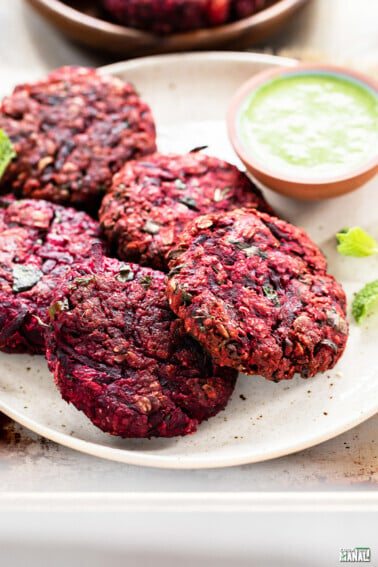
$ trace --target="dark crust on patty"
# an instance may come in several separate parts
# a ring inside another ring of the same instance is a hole
[[[74,263],[85,261],[92,256],[92,246],[102,247],[101,232],[99,224],[83,212],[53,204],[47,201],[33,200],[12,201],[12,197],[2,197],[0,201],[0,349],[9,352],[43,353],[45,349],[44,344],[44,334],[47,321],[47,310],[53,298],[55,288],[65,273]]]
[[[231,0],[102,0],[103,4],[111,16],[118,22],[127,26],[162,34],[176,32],[181,32],[214,26],[224,23],[228,19]]]
[[[205,346],[219,364],[231,366],[249,374],[259,374],[276,381],[292,378],[296,371],[306,378],[333,367],[344,351],[347,338],[348,326],[345,318],[346,298],[341,286],[326,271],[326,261],[320,251],[303,230],[271,216],[256,211],[236,210],[222,215],[209,215],[198,218],[185,230],[176,249],[170,252],[170,271],[167,290],[170,304],[174,312],[185,321],[186,330],[191,333]]]
[[[142,264],[163,270],[167,270],[166,254],[177,241],[187,223],[202,214],[225,211],[242,206],[256,207],[267,212],[272,211],[260,192],[245,175],[234,166],[222,160],[196,152],[183,155],[170,154],[166,155],[156,153],[142,160],[128,163],[114,178],[110,192],[105,196],[99,214],[100,220],[106,236],[119,257],[125,260]]]
[[[56,300],[50,309],[51,323],[47,341],[47,359],[63,398],[85,413],[99,428],[114,435],[139,438],[155,436],[168,437],[193,433],[200,422],[214,415],[224,408],[234,388],[237,373],[233,370],[216,366],[196,341],[185,332],[183,324],[171,311],[165,293],[166,282],[163,273],[106,258],[101,269],[90,264],[69,274],[56,296]]]
[[[134,159],[155,151],[155,125],[149,108],[138,96],[133,86],[114,77],[99,74],[94,69],[78,67],[64,67],[49,74],[47,78],[36,83],[17,86],[12,94],[4,99],[0,106],[0,126],[7,134],[13,143],[17,156],[9,165],[0,186],[4,190],[12,190],[19,196],[39,198],[96,212],[103,196],[111,183],[112,175],[122,167],[126,160]]]

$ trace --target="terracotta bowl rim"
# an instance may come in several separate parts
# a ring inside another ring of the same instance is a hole
[[[307,63],[299,63],[292,67],[267,70],[256,74],[244,83],[237,91],[231,100],[227,113],[227,123],[228,135],[235,150],[242,162],[258,177],[258,172],[277,181],[298,186],[311,185],[312,187],[317,186],[324,191],[326,185],[350,181],[357,178],[378,167],[378,149],[375,156],[345,173],[318,178],[314,177],[305,177],[298,175],[281,173],[276,169],[272,169],[265,163],[253,156],[241,139],[238,123],[238,117],[241,106],[252,91],[273,79],[283,76],[297,75],[309,71],[329,74],[337,76],[342,76],[356,81],[369,90],[372,90],[378,97],[378,82],[358,71],[340,66],[329,64]]]

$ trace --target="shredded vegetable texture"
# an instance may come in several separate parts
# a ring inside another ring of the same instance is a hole
[[[378,306],[378,280],[374,280],[374,281],[367,283],[356,295],[353,301],[352,306],[352,312],[353,316],[359,325],[363,320],[372,310]]]
[[[338,241],[338,245],[337,249],[339,253],[345,256],[364,257],[378,253],[378,244],[375,239],[360,227],[351,227],[353,228],[341,230],[336,236]]]
[[[4,131],[0,128],[0,178],[1,178],[11,160],[16,156],[13,146],[10,140]]]

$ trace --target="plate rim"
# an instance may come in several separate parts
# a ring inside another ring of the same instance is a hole
[[[305,442],[293,443],[278,451],[267,451],[255,457],[251,457],[245,454],[238,458],[234,456],[222,457],[211,457],[211,464],[205,454],[194,458],[186,456],[178,457],[157,455],[152,453],[143,452],[105,446],[83,440],[55,430],[43,425],[36,428],[34,420],[23,416],[20,412],[10,409],[0,399],[0,411],[18,423],[31,431],[67,448],[99,458],[130,465],[173,470],[198,470],[228,468],[264,462],[288,456],[314,447],[339,436],[371,418],[378,413],[378,407],[373,407],[367,412],[344,425],[342,424],[320,437],[315,435],[308,437]]]
[[[115,75],[128,69],[133,70],[136,68],[147,67],[153,64],[173,64],[187,59],[191,61],[196,60],[206,60],[210,62],[220,60],[232,61],[236,63],[243,62],[274,64],[281,65],[287,67],[294,67],[299,64],[299,60],[294,58],[287,57],[255,52],[216,50],[208,50],[204,51],[187,51],[180,53],[171,53],[146,56],[112,63],[98,67],[97,71],[104,74],[111,74]]]
[[[231,467],[256,463],[286,456],[312,447],[334,438],[343,433],[352,429],[375,415],[378,411],[378,400],[368,409],[351,421],[346,419],[321,436],[315,435],[307,436],[306,441],[289,443],[279,451],[267,451],[254,457],[248,456],[245,451],[238,458],[233,455],[209,457],[205,454],[194,457],[186,456],[166,456],[142,451],[110,447],[87,441],[55,430],[45,425],[38,426],[34,420],[11,408],[0,399],[0,411],[26,428],[52,441],[71,449],[97,457],[126,464],[155,468],[183,470],[194,470]],[[193,53],[189,52],[181,54],[167,54],[145,57],[128,61],[124,61],[100,67],[99,72],[117,74],[138,67],[148,67],[155,63],[162,64],[167,61],[174,64],[179,61],[196,59],[206,61],[223,60],[239,62],[264,63],[277,63],[284,66],[293,66],[297,65],[297,60],[271,55],[241,52],[206,51]]]

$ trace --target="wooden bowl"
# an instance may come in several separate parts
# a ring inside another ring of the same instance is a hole
[[[103,13],[88,0],[65,1],[55,0],[27,0],[25,1],[62,32],[74,40],[90,47],[129,57],[159,53],[192,50],[220,48],[239,49],[249,47],[261,41],[279,29],[308,0],[279,0],[272,3],[266,8],[247,18],[217,27],[183,33],[161,36],[111,23],[102,18]]]
[[[253,177],[265,186],[272,190],[287,196],[303,200],[318,200],[336,197],[357,189],[376,175],[378,171],[378,146],[372,158],[368,158],[366,162],[342,173],[335,175],[331,173],[320,178],[314,178],[311,174],[307,176],[281,171],[276,167],[272,167],[268,160],[263,160],[252,153],[245,144],[240,133],[239,117],[241,108],[252,92],[275,78],[297,75],[308,71],[321,74],[325,73],[337,77],[343,77],[354,80],[378,94],[378,86],[375,81],[364,75],[353,70],[325,64],[299,64],[289,69],[277,69],[265,71],[255,75],[240,87],[232,99],[228,109],[227,122],[229,137],[234,148],[239,157]]]

